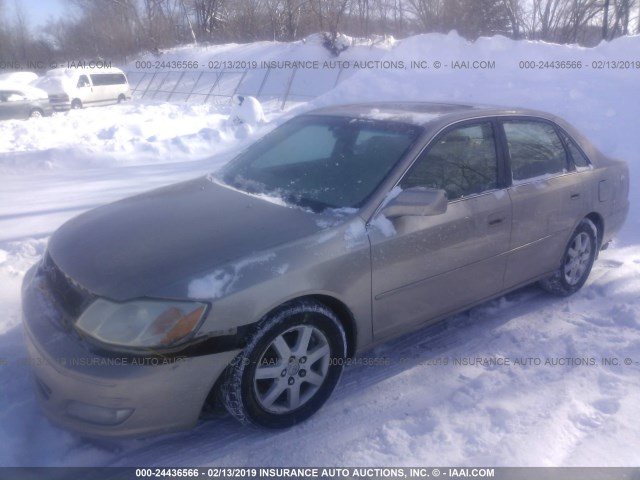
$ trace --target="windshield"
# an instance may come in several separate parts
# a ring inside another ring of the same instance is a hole
[[[420,127],[407,124],[374,120],[310,115],[298,117],[286,123],[253,145],[221,170],[218,175],[223,182],[242,191],[276,195],[286,201],[318,212],[328,208],[359,208],[414,142],[422,131]]]

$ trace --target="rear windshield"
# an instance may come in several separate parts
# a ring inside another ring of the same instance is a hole
[[[422,132],[420,127],[408,124],[355,118],[316,116],[302,116],[289,121],[255,144],[222,169],[218,176],[224,183],[249,193],[263,193],[278,196],[290,203],[320,211],[326,208],[359,208],[378,186],[396,163],[400,160]]]

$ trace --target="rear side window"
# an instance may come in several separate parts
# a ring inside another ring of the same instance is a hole
[[[553,126],[545,122],[527,121],[514,120],[503,123],[511,161],[512,177],[514,181],[522,181],[547,175],[561,173],[567,169],[567,155],[563,145]]]
[[[483,192],[497,188],[497,160],[493,127],[489,122],[457,128],[446,133],[436,140],[434,144],[418,158],[400,184],[403,189],[419,186],[446,190],[449,200]]]
[[[561,132],[561,135],[566,145],[572,160],[577,169],[587,168],[590,166],[590,162],[586,156],[573,140],[565,132]]]
[[[126,84],[126,79],[124,74],[112,73],[114,74],[103,73],[105,74],[94,74],[90,75],[92,82],[94,86],[117,85],[122,84]]]

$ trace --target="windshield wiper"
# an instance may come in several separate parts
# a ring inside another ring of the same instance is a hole
[[[307,207],[312,209],[316,213],[320,213],[325,210],[332,208],[336,208],[336,206],[314,199],[310,198],[302,197],[292,194],[285,196],[285,201],[289,202],[302,207]]]

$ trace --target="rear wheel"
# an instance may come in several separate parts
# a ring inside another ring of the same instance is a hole
[[[121,95],[118,96],[117,101],[118,104],[123,102],[127,99],[126,98],[125,96],[121,94]]]
[[[590,220],[584,219],[578,226],[574,232],[566,248],[561,265],[557,271],[550,277],[540,282],[541,286],[546,290],[557,295],[566,296],[573,294],[583,286],[588,277],[594,262],[597,250],[596,227]]]
[[[74,99],[71,103],[71,109],[81,109],[82,107],[82,102],[78,99]]]
[[[32,118],[40,118],[44,115],[42,110],[38,109],[33,109],[30,113],[29,117]]]
[[[320,303],[308,300],[286,304],[261,321],[246,347],[227,370],[221,386],[221,398],[228,411],[242,423],[271,428],[286,428],[305,420],[321,408],[333,391],[342,373],[346,349],[346,340],[344,330],[333,312]]]

